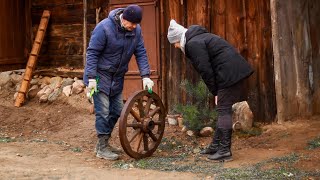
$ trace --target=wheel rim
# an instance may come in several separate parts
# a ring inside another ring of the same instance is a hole
[[[158,95],[155,93],[150,94],[148,91],[137,91],[129,97],[125,104],[120,117],[119,126],[119,135],[121,144],[125,152],[132,158],[139,159],[151,156],[157,148],[161,141],[164,132],[165,126],[165,122],[166,112],[162,102]]]

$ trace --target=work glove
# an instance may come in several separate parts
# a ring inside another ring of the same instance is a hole
[[[154,86],[154,82],[149,78],[145,78],[141,79],[143,80],[143,89],[147,89],[149,93],[152,93],[152,87]]]
[[[89,83],[87,89],[87,97],[90,98],[91,98],[92,94],[97,91],[97,83],[96,79],[89,79]]]

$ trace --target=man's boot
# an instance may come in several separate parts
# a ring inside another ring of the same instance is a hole
[[[119,158],[119,156],[111,151],[109,147],[108,146],[108,141],[110,137],[111,136],[104,135],[100,135],[102,136],[98,137],[98,145],[96,157],[101,158],[108,160],[115,160]]]
[[[122,150],[120,148],[116,148],[110,145],[108,141],[107,143],[106,141],[107,145],[112,152],[117,153],[122,153]],[[97,153],[97,150],[99,146],[99,140],[98,138],[96,145],[95,150],[94,148],[94,153]]]
[[[222,162],[226,161],[230,161],[232,160],[231,145],[232,129],[225,129],[219,128],[221,132],[222,136],[221,135],[221,140],[219,149],[215,154],[211,155],[208,156],[208,159],[217,161]]]
[[[221,134],[219,129],[218,127],[215,131],[212,142],[211,142],[209,146],[204,149],[200,151],[200,154],[215,154],[218,150],[220,142],[220,138]]]

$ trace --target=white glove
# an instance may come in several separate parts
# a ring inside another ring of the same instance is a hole
[[[92,90],[97,91],[97,84],[96,79],[89,79],[89,83],[87,89],[87,96],[90,97],[91,96],[91,92]]]
[[[141,79],[143,80],[143,89],[148,89],[148,91],[152,92],[152,87],[154,86],[154,82],[149,78],[145,78]]]

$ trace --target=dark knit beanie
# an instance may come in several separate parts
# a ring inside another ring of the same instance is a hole
[[[136,5],[130,5],[126,7],[123,12],[123,17],[124,19],[133,23],[140,23],[142,19],[142,8],[140,6]]]

